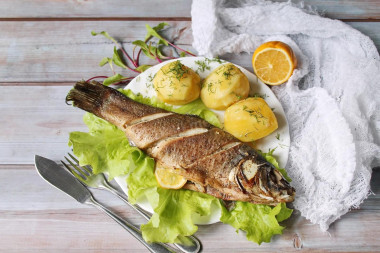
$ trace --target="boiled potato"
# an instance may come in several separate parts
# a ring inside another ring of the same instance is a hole
[[[200,76],[191,69],[184,65],[179,61],[175,61],[169,63],[165,65],[158,71],[153,80],[153,85],[157,93],[158,98],[162,101],[169,104],[176,105],[181,105],[186,104],[198,98],[200,93]]]
[[[201,94],[201,98],[203,102],[207,107],[218,110],[225,110],[229,106],[239,100],[246,98],[248,95],[250,87],[248,79],[241,71],[238,67],[230,63],[219,66],[213,71],[204,80],[202,84]]]
[[[264,137],[268,135],[277,129],[278,125],[277,120],[272,110],[262,98],[251,97],[244,100],[239,101],[231,106],[225,111],[224,122],[225,126],[225,130],[233,135],[240,140],[244,142],[248,142],[256,140]]]

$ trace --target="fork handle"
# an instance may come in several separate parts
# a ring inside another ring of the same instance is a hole
[[[168,247],[162,244],[158,243],[150,243],[150,244],[145,241],[142,236],[141,231],[130,223],[123,219],[91,197],[86,203],[87,204],[95,206],[97,208],[109,216],[114,220],[126,230],[139,241],[151,252],[154,253],[162,253],[175,252],[175,251]]]
[[[117,196],[122,200],[128,205],[134,209],[147,220],[150,220],[150,215],[147,214],[140,206],[131,204],[127,198],[121,193],[117,190],[115,189],[107,183],[103,186],[112,193]]]

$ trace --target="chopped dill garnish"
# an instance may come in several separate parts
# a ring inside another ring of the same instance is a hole
[[[179,80],[187,73],[188,73],[188,69],[178,60],[174,62],[170,65],[170,68],[167,73],[163,73],[166,74],[171,73],[175,78]]]
[[[231,93],[233,96],[234,94],[239,101],[242,97],[243,96],[236,94],[238,93],[232,92]]]
[[[214,90],[213,87],[213,82],[212,84],[211,82],[207,84],[207,88],[209,93],[215,93],[216,90],[214,86]]]
[[[208,64],[212,62],[216,62],[220,64],[224,62],[224,61],[219,58],[219,56],[216,56],[218,57],[212,59],[208,58],[205,58],[205,60]]]
[[[256,98],[258,97],[264,99],[270,96],[267,96],[269,95],[256,93],[252,96]]]
[[[151,73],[148,77],[147,75],[147,80],[148,82],[152,82],[154,78],[154,75],[153,77]]]
[[[149,88],[153,86],[153,80],[156,75],[149,74],[151,75],[147,76],[146,81],[146,87]]]
[[[227,71],[226,69],[223,73],[223,75],[227,81],[233,74],[230,72],[235,69],[234,68],[234,67],[233,65],[229,65]],[[224,68],[225,70],[225,67]]]
[[[206,64],[206,59],[205,61],[195,61],[195,62],[198,66],[197,72],[198,71],[204,72],[206,70],[210,70],[210,66],[209,66],[207,62]]]
[[[282,143],[279,143],[279,147],[283,149],[287,147],[289,147],[289,146]]]
[[[151,88],[153,85],[153,83],[149,82],[146,83],[146,88]]]
[[[276,137],[277,140],[280,140],[280,134],[278,132],[275,137]]]
[[[248,108],[248,107],[244,105],[243,108],[244,111],[248,112],[250,116],[254,117],[258,123],[261,123],[261,121],[264,125],[264,121],[266,118],[262,113],[257,110],[253,110]]]
[[[270,148],[268,149],[268,153],[269,155],[273,155],[274,151],[278,148],[276,147],[272,149]]]

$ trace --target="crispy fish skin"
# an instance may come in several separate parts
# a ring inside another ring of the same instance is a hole
[[[182,132],[196,128],[203,128],[210,129],[214,127],[212,125],[196,116],[183,115],[172,113],[164,115],[158,115],[162,116],[153,120],[137,122],[136,124],[126,126],[125,131],[128,137],[138,146],[142,149],[148,148],[150,146],[154,143]]]
[[[294,200],[295,191],[277,170],[251,147],[241,142],[230,134],[210,124],[196,116],[180,115],[133,101],[116,90],[105,86],[97,82],[89,83],[82,81],[75,84],[74,88],[67,95],[66,102],[72,101],[74,106],[78,107],[108,121],[124,131],[129,139],[138,147],[146,152],[163,166],[184,177],[189,181],[184,188],[209,194],[224,200],[244,201],[253,203],[274,205],[281,202],[290,202]]]

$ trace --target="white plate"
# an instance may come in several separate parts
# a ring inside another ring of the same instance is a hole
[[[277,148],[274,154],[281,167],[285,167],[287,162],[290,142],[289,129],[284,111],[280,103],[270,88],[259,80],[254,74],[235,64],[248,78],[251,87],[250,96],[252,96],[256,93],[265,96],[265,100],[270,107],[274,109],[274,113],[278,122],[278,129],[270,135],[255,142],[255,148],[267,153],[269,149]],[[152,81],[153,77],[161,67],[169,62],[179,60],[185,65],[198,73],[202,80],[212,72],[212,70],[223,64],[228,63],[224,61],[220,64],[216,61],[209,62],[210,70],[206,70],[203,72],[198,70],[199,65],[195,61],[204,61],[207,59],[203,57],[185,57],[161,63],[150,68],[133,79],[125,89],[129,89],[135,93],[140,93],[144,96],[149,97],[156,96]],[[201,217],[195,213],[193,218],[196,224],[211,224],[219,221],[220,211],[218,207],[214,206],[210,215],[206,217]],[[126,194],[128,193],[125,177],[114,178]],[[137,202],[141,207],[150,212],[154,212],[146,199],[141,199]],[[224,116],[224,111],[212,110],[218,115],[221,122],[223,122]]]

